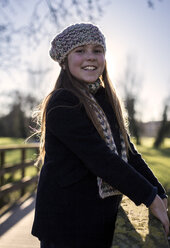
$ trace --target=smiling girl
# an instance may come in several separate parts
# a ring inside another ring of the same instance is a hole
[[[167,199],[163,188],[139,154],[131,142],[127,131],[121,107],[117,96],[108,76],[105,58],[106,47],[104,36],[98,28],[92,24],[80,23],[68,27],[54,38],[50,52],[51,57],[60,64],[61,70],[53,90],[42,103],[40,115],[41,125],[41,143],[38,161],[43,163],[40,175],[37,193],[34,223],[31,233],[39,238],[42,248],[107,248],[111,247],[118,208],[123,194],[127,195],[136,205],[144,204],[151,209],[152,213],[161,220],[167,234],[169,224],[166,210],[167,206]]]

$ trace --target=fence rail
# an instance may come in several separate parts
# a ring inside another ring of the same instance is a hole
[[[3,197],[4,197],[8,194],[14,191],[20,190],[20,195],[23,196],[25,192],[25,187],[29,185],[37,182],[38,178],[38,172],[36,176],[29,177],[25,175],[25,169],[29,167],[34,165],[34,161],[26,158],[26,152],[29,148],[29,150],[35,149],[33,150],[37,151],[40,144],[36,143],[35,144],[17,145],[4,146],[0,146],[0,200],[3,201]],[[7,152],[12,151],[17,151],[19,150],[20,152],[19,159],[19,163],[15,163],[9,164],[11,163],[6,163],[6,158]],[[15,182],[6,183],[5,180],[5,175],[9,173],[14,173],[18,171],[22,172],[21,173],[21,178],[19,181]]]

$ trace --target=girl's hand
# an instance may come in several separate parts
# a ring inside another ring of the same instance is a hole
[[[165,207],[166,203],[166,201],[162,200],[157,194],[154,200],[150,206],[149,207],[149,208],[154,216],[158,218],[161,222],[162,223],[165,230],[167,237],[169,233],[169,221],[167,213],[167,207]]]

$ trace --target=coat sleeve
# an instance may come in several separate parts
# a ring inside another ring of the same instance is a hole
[[[57,92],[48,107],[46,122],[46,126],[54,136],[67,146],[83,163],[85,167],[89,169],[94,174],[100,177],[109,184],[114,187],[127,196],[137,205],[144,203],[147,207],[152,203],[157,193],[157,187],[155,187],[142,175],[133,168],[130,164],[126,163],[116,154],[110,151],[105,142],[100,136],[86,113],[84,107],[78,105],[78,98],[68,91],[62,89]]]
[[[158,194],[162,199],[167,197],[165,191],[163,187],[154,175],[153,173],[148,166],[142,157],[138,152],[131,141],[129,136],[129,141],[132,151],[129,151],[129,157],[128,161],[133,167],[134,168],[149,181],[152,185],[157,187],[158,191]]]

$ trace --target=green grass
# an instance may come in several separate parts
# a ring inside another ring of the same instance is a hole
[[[10,165],[11,165],[22,162],[21,161],[21,155],[22,155],[20,150],[16,150],[12,151],[7,151],[5,154],[5,164]],[[25,144],[25,140],[21,138],[14,138],[7,137],[3,138],[0,138],[0,147],[3,146],[10,145],[14,145],[18,144],[23,145]],[[21,170],[20,172],[19,170],[12,174],[11,173],[5,174],[5,182],[17,181],[21,179]],[[37,168],[34,166],[32,166],[25,169],[25,175],[28,176],[32,177],[33,176],[37,173]],[[26,152],[26,159],[29,160],[34,160],[36,156],[36,151],[33,149],[27,149]]]
[[[137,146],[138,151],[142,154],[142,156],[147,163],[148,165],[154,173],[155,175],[160,181],[166,189],[168,192],[170,189],[170,139],[167,138],[164,143],[161,147],[160,149],[154,149],[153,146],[154,139],[152,138],[143,138],[140,146]]]
[[[8,151],[6,152],[5,161],[6,164],[10,164],[19,163],[21,159],[21,152],[20,150],[17,150],[13,151]],[[2,145],[2,147],[10,145],[24,145],[26,144],[24,139],[20,138],[0,137],[0,148]],[[34,149],[27,149],[26,152],[26,158],[31,159],[35,159],[36,155],[36,153]]]
[[[158,149],[154,149],[153,146],[154,139],[152,138],[142,138],[140,146],[136,146],[138,151],[140,152],[143,158],[151,169],[160,182],[164,187],[168,196],[168,209],[170,209],[170,138],[166,138],[163,145]]]
[[[7,145],[20,144],[24,144],[24,142],[25,140],[21,138],[17,138],[5,137],[0,137],[0,146]]]
[[[5,162],[6,164],[10,164],[19,163],[21,160],[21,151],[19,150],[16,150],[12,151],[7,151],[5,157]],[[35,149],[27,149],[26,152],[26,158],[29,159],[33,159],[31,160],[35,159],[36,155],[36,153]]]

